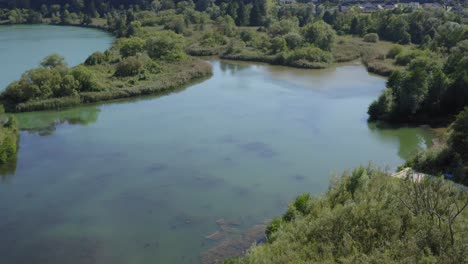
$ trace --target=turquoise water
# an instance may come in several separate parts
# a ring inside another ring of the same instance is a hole
[[[324,70],[303,70],[257,64],[220,61],[211,61],[214,72],[212,78],[166,96],[88,106],[56,112],[29,113],[17,115],[22,129],[17,161],[4,168],[0,184],[0,263],[68,264],[73,263],[125,264],[130,263],[200,263],[200,253],[217,244],[204,238],[219,229],[215,221],[221,218],[238,223],[241,231],[282,213],[293,198],[302,192],[321,193],[327,190],[330,178],[335,173],[371,162],[391,169],[401,164],[404,158],[431,142],[432,132],[417,128],[381,129],[366,122],[366,107],[385,87],[385,79],[369,74],[362,65],[346,65]]]
[[[92,53],[96,51],[104,51],[109,47],[113,40],[112,36],[104,32],[92,29],[60,26],[34,25],[16,25],[12,26],[0,26],[0,57],[2,63],[0,77],[0,90],[2,90],[11,82],[19,78],[23,72],[32,68],[38,67],[41,60],[48,55],[54,53],[58,53],[65,57],[69,66],[74,66],[82,62]]]

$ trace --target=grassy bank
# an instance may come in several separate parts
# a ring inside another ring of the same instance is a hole
[[[85,104],[136,97],[141,96],[162,94],[187,84],[198,79],[210,76],[212,72],[210,64],[202,60],[191,58],[185,60],[173,63],[165,63],[160,66],[165,69],[162,72],[152,75],[145,80],[136,80],[142,76],[135,78],[114,78],[112,74],[105,70],[107,67],[94,66],[90,68],[96,73],[98,81],[105,84],[105,89],[97,91],[83,92],[73,95],[56,98],[40,99],[31,100],[23,103],[15,104],[7,103],[9,112],[23,112],[47,110],[56,110]]]

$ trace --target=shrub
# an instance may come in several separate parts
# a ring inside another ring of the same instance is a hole
[[[86,67],[84,66],[77,66],[71,70],[71,73],[76,80],[77,80],[79,84],[78,87],[78,91],[82,92],[87,91],[92,91],[99,90],[95,77],[92,71]]]
[[[278,36],[271,39],[270,45],[270,49],[273,54],[276,53],[278,53],[287,50],[287,44],[285,39],[281,36]]]
[[[97,51],[90,55],[85,61],[85,65],[89,65],[89,66],[102,64],[103,63],[107,61],[107,57],[104,53]]]
[[[267,227],[268,240],[265,244],[254,246],[248,250],[245,256],[234,260],[232,263],[379,263],[464,263],[466,259],[466,245],[468,238],[464,235],[467,230],[466,220],[468,216],[465,210],[467,195],[465,191],[442,179],[426,177],[420,181],[409,179],[391,179],[387,173],[371,167],[361,168],[343,174],[340,178],[333,182],[325,195],[308,200],[306,213],[289,221],[276,218]],[[294,204],[289,207],[288,212],[298,211]]]
[[[286,42],[289,49],[295,49],[303,45],[303,39],[301,35],[297,33],[293,32],[290,33],[286,34],[285,37],[284,36]]]
[[[336,36],[336,32],[331,26],[326,23],[322,21],[310,23],[303,28],[303,33],[304,37],[309,43],[313,44],[319,48],[325,50],[330,51],[333,46],[335,42]]]
[[[396,59],[395,63],[398,65],[404,66],[408,65],[411,61],[422,54],[423,53],[419,50],[404,50],[398,54],[395,58]]]
[[[398,55],[404,50],[403,46],[399,45],[394,45],[389,51],[387,54],[388,59],[389,58],[393,58],[392,59],[396,57]]]
[[[166,23],[163,29],[175,31],[174,32],[179,34],[183,33],[186,26],[186,24],[183,16],[181,15],[176,15],[172,17]]]
[[[292,51],[287,57],[287,61],[291,62],[303,59],[312,62],[323,62],[327,63],[332,61],[332,56],[330,52],[325,51],[313,46],[307,46],[309,47],[305,47]]]
[[[0,132],[0,164],[3,164],[10,160],[15,159],[18,147],[17,145],[19,134],[17,124],[17,119],[13,116],[6,116],[1,113],[2,119],[7,119],[7,122],[1,125]]]
[[[388,88],[386,88],[376,101],[375,101],[368,107],[369,120],[384,120],[388,119],[393,110],[393,97],[392,90]]]
[[[145,40],[142,39],[137,37],[134,37],[130,38],[124,38],[120,39],[117,46],[118,46],[121,56],[125,58],[126,57],[135,56],[139,53],[143,52],[144,50],[145,44]]]
[[[117,64],[115,73],[114,75],[119,77],[123,77],[134,76],[141,72],[143,69],[144,63],[136,56],[131,56],[133,57],[128,57],[124,59],[123,59]]]
[[[184,50],[184,41],[183,37],[171,31],[164,31],[159,33],[154,37],[147,39],[146,44],[146,49],[148,54],[151,58],[156,60],[159,59],[169,61],[174,61],[182,59],[185,55]]]
[[[240,37],[242,41],[247,42],[251,41],[254,37],[254,33],[250,30],[242,30],[240,33]]]
[[[374,33],[369,33],[365,35],[364,35],[363,39],[366,43],[367,42],[375,43],[379,41],[379,37],[378,34]]]
[[[218,45],[222,45],[226,44],[226,42],[223,35],[222,35],[218,32],[212,30],[203,34],[200,41],[201,46],[206,47],[214,47]]]
[[[41,61],[40,65],[45,68],[49,68],[66,67],[67,65],[64,57],[58,54],[51,54],[46,57]]]

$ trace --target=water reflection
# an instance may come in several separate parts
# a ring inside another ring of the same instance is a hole
[[[20,130],[27,131],[31,133],[36,133],[42,136],[51,135],[57,128],[57,126],[65,124],[74,125],[86,125],[97,122],[100,110],[94,106],[89,107],[82,107],[64,110],[62,111],[50,111],[16,114],[19,122]]]
[[[410,127],[395,127],[379,125],[375,123],[368,123],[368,127],[372,134],[378,137],[381,141],[390,143],[397,142],[399,147],[398,148],[398,155],[402,158],[406,160],[414,155],[419,151],[431,146],[434,138],[434,134],[429,128],[425,129],[416,130]]]
[[[17,156],[16,156],[4,164],[1,164],[0,167],[0,183],[8,183],[11,178],[12,178],[16,171],[17,165]]]
[[[226,63],[222,62],[218,64],[222,72],[228,73],[232,75],[242,70],[252,67],[252,63],[241,62],[231,63]]]

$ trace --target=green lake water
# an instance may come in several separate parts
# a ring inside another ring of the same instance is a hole
[[[40,61],[45,57],[53,53],[58,53],[65,57],[69,66],[73,66],[83,62],[90,54],[96,51],[105,51],[112,43],[113,37],[105,32],[92,29],[60,26],[36,25],[14,25],[12,26],[0,26],[0,58],[1,62],[0,85],[0,90],[2,90],[12,81],[20,78],[21,74],[25,71],[39,66]]]
[[[431,143],[432,132],[419,128],[381,129],[367,123],[367,107],[385,86],[385,79],[368,73],[362,65],[351,64],[324,70],[304,70],[259,64],[219,61],[212,62],[214,74],[211,78],[166,96],[88,106],[56,112],[27,113],[18,115],[22,129],[17,160],[3,169],[0,181],[0,263],[36,264],[101,263],[105,264],[150,263],[198,263],[200,253],[216,244],[204,238],[217,230],[216,220],[222,218],[240,223],[239,229],[244,230],[284,212],[289,202],[303,192],[318,194],[325,192],[332,175],[368,162],[392,169],[401,164],[406,157]]]

